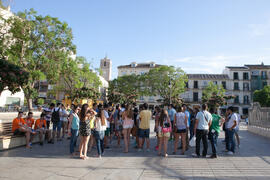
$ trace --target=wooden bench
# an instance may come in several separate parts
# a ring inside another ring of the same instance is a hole
[[[13,135],[12,128],[12,122],[1,122],[0,120],[0,151],[1,151],[17,147],[24,146],[26,145],[25,136],[21,135]],[[33,143],[35,143],[39,141],[38,136],[35,136]]]

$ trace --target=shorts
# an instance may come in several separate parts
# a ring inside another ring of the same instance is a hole
[[[18,129],[17,128],[14,132],[14,135],[25,135],[25,132],[22,132]]]
[[[161,132],[159,132],[158,135],[159,138],[165,137],[169,138],[170,136],[170,132],[165,133]]]
[[[133,124],[129,125],[123,125],[124,130],[125,129],[128,129],[133,127]]]
[[[59,122],[53,122],[53,130],[54,132],[57,128],[57,131],[61,131],[62,124],[61,121],[57,121]]]
[[[176,133],[186,133],[186,129],[177,129]]]
[[[149,138],[150,130],[151,129],[139,129],[139,137],[142,138]]]
[[[107,128],[105,132],[105,136],[110,136],[110,128]]]

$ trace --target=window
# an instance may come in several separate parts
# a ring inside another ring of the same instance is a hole
[[[243,78],[244,80],[248,80],[249,78],[249,73],[245,72],[243,74]]]
[[[244,98],[244,104],[249,104],[249,96],[245,95]]]
[[[226,88],[226,81],[222,81],[222,85],[225,90]]]
[[[233,74],[233,78],[234,80],[238,80],[239,79],[238,74],[238,72],[234,72]]]
[[[197,89],[198,87],[198,81],[194,81],[194,89]]]
[[[216,85],[219,83],[216,81],[213,82],[215,86]]]
[[[249,91],[249,83],[243,83],[243,90],[245,91]]]
[[[208,82],[206,81],[205,82],[204,80],[203,85],[205,88],[208,84]]]
[[[236,104],[239,103],[239,96],[236,96],[234,100],[235,105]]]
[[[262,85],[263,87],[267,86],[267,82],[263,82]]]
[[[248,108],[244,108],[242,109],[243,115],[248,115]]]
[[[193,95],[193,100],[194,102],[198,102],[198,92],[194,92]]]
[[[239,90],[239,83],[235,82],[237,83],[234,83],[234,90]]]
[[[263,79],[267,79],[267,72],[266,71],[262,71],[261,74],[261,78]]]
[[[104,61],[104,67],[106,67],[106,61]]]

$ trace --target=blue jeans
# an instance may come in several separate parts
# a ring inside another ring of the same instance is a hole
[[[70,146],[70,152],[71,154],[74,153],[74,150],[76,146],[77,139],[79,134],[79,130],[77,129],[78,130],[74,129],[71,129],[71,133]]]
[[[235,151],[235,130],[234,129],[232,130],[227,129],[228,133],[227,131],[228,139],[228,150],[234,153]]]
[[[218,136],[219,136],[218,132],[215,131],[214,133],[210,132],[209,135],[210,142],[212,147],[212,154],[215,155],[216,155],[217,149],[217,144]]]
[[[61,131],[62,123],[63,122],[59,121],[57,122],[53,122],[53,132],[54,130],[55,132],[56,128],[59,133]]]
[[[105,132],[103,131],[95,131],[94,134],[96,142],[97,147],[98,155],[101,155],[104,151],[104,140]]]

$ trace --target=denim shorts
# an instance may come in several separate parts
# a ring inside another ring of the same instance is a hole
[[[151,129],[139,129],[139,137],[142,138],[149,138],[150,130]]]
[[[61,121],[57,121],[59,122],[53,122],[53,130],[54,132],[57,128],[57,131],[61,131],[62,124]]]

